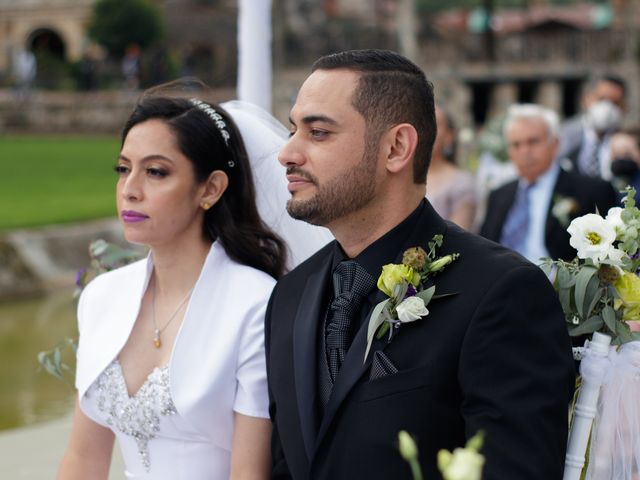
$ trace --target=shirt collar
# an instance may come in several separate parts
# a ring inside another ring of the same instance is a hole
[[[426,201],[424,198],[415,210],[399,224],[380,238],[367,247],[358,255],[353,259],[364,268],[373,278],[377,279],[380,274],[383,265],[393,262],[396,258],[400,249],[409,235],[413,232],[417,225],[418,221],[426,206]],[[349,259],[337,241],[334,248],[332,271],[341,261]]]
[[[532,182],[527,181],[526,179],[520,178],[518,181],[518,188],[530,188],[534,189],[543,188],[549,184],[554,184],[560,169],[559,163],[554,160],[548,169],[535,180]]]

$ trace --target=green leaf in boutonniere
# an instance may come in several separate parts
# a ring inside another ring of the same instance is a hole
[[[365,362],[370,350],[374,336],[381,340],[388,331],[390,342],[394,330],[398,329],[401,324],[416,321],[429,314],[427,306],[431,300],[439,297],[435,295],[435,285],[425,289],[425,283],[429,277],[441,271],[448,265],[457,259],[459,254],[455,253],[436,258],[436,251],[443,243],[443,235],[435,235],[428,245],[428,252],[419,247],[412,247],[404,252],[401,264],[390,264],[384,265],[377,284],[379,289],[386,294],[389,298],[376,305],[369,320],[367,335],[367,345],[364,356]]]

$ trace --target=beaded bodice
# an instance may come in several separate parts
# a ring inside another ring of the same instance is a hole
[[[149,375],[141,387],[133,396],[129,396],[121,367],[116,358],[101,374],[88,393],[97,396],[97,408],[105,417],[105,422],[112,428],[134,438],[137,445],[141,461],[148,472],[150,468],[150,458],[148,444],[159,433],[161,416],[174,415],[177,411],[171,397],[169,379],[169,367],[155,368]]]

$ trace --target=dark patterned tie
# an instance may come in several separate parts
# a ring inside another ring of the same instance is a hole
[[[525,243],[528,236],[530,219],[529,216],[529,195],[532,184],[525,185],[521,183],[518,188],[514,202],[508,213],[501,233],[500,242],[501,244],[522,254],[524,250]]]
[[[583,163],[581,166],[581,173],[590,176],[597,178],[601,176],[600,163],[600,151],[602,144],[603,140],[599,139],[595,144],[589,154],[581,158]]]
[[[366,270],[353,260],[340,262],[333,273],[334,298],[328,307],[325,332],[325,351],[327,362],[329,382],[323,386],[321,394],[324,404],[328,399],[335,379],[341,367],[354,335],[358,323],[359,313],[363,303],[369,293],[375,285],[375,280]]]

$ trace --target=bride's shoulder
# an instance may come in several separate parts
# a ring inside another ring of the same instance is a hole
[[[261,293],[270,293],[276,281],[272,276],[254,267],[239,263],[225,255],[214,269],[210,272],[218,277],[218,279],[233,290],[233,287],[238,286],[245,292],[251,291]]]
[[[127,265],[99,274],[88,283],[83,290],[82,296],[89,296],[98,295],[106,291],[113,293],[114,289],[117,290],[128,289],[132,283],[139,283],[145,279],[147,267],[147,259],[142,259]]]

